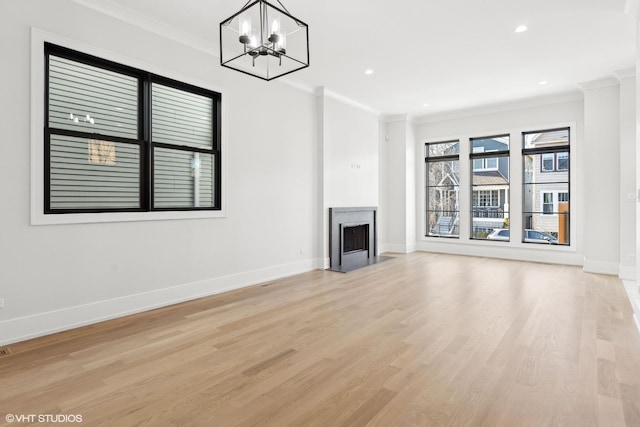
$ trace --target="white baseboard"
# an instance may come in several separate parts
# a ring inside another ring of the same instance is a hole
[[[592,273],[612,275],[619,275],[619,264],[612,262],[598,261],[588,260],[585,258],[583,266],[583,271],[587,273]]]
[[[640,289],[636,281],[632,280],[623,280],[624,287],[628,297],[634,313],[633,317],[640,334]]]
[[[625,280],[635,281],[636,279],[636,269],[635,267],[627,266],[620,264],[619,267],[619,275],[620,279]]]
[[[560,264],[582,266],[583,256],[572,251],[561,248],[543,246],[543,248],[514,246],[501,245],[502,242],[486,242],[478,241],[460,242],[455,239],[442,239],[440,240],[424,241],[418,242],[416,250],[420,251],[447,254],[469,256],[485,257],[534,262]]]
[[[407,254],[410,253],[415,252],[416,248],[416,243],[410,244],[404,244],[386,243],[380,245],[380,254],[387,252]]]
[[[245,287],[317,269],[324,267],[324,259],[317,258],[281,265],[200,281],[112,299],[18,318],[0,321],[0,330],[3,334],[0,338],[0,346],[22,341],[120,317],[150,310]]]

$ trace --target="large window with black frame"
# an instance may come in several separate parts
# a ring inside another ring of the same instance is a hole
[[[501,240],[506,241],[510,240],[509,231],[510,182],[509,173],[510,169],[509,158],[509,135],[500,135],[496,136],[470,138],[471,192],[471,239]]]
[[[426,236],[459,238],[459,141],[449,141],[447,142],[427,143],[425,147],[426,179],[427,184],[426,193],[427,206],[426,215]]]
[[[523,133],[523,242],[551,245],[570,245],[570,132],[569,128],[561,128]]]
[[[173,210],[216,210],[221,209],[220,94],[51,44],[46,44],[45,137],[45,214],[68,213]]]

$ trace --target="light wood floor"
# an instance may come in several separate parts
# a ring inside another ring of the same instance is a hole
[[[640,340],[622,284],[614,277],[581,273],[581,268],[478,258],[416,253],[348,274],[316,271],[257,286],[9,346],[12,354],[0,358],[0,424],[5,426],[5,414],[81,414],[84,426],[182,425],[205,426],[528,426],[640,426]]]

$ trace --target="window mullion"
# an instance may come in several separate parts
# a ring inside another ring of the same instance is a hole
[[[150,122],[151,118],[150,87],[149,78],[149,74],[145,73],[140,79],[140,100],[139,104],[140,126],[139,132],[141,133],[142,144],[141,173],[140,179],[141,185],[141,203],[145,210],[152,210],[152,188],[153,184],[152,177],[152,162],[153,156],[151,142],[151,126]]]

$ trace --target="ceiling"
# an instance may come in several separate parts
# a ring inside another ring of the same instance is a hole
[[[311,66],[285,78],[308,87],[321,87],[384,114],[401,114],[424,115],[578,90],[579,83],[610,77],[613,72],[635,67],[635,19],[625,13],[625,0],[334,0],[281,0],[291,14],[309,24]],[[218,51],[218,23],[237,12],[246,2],[242,0],[101,0],[102,5],[108,4],[146,16],[211,44],[211,51]],[[519,34],[513,30],[520,25],[526,25],[528,30]],[[367,69],[374,70],[372,75],[364,75]]]

